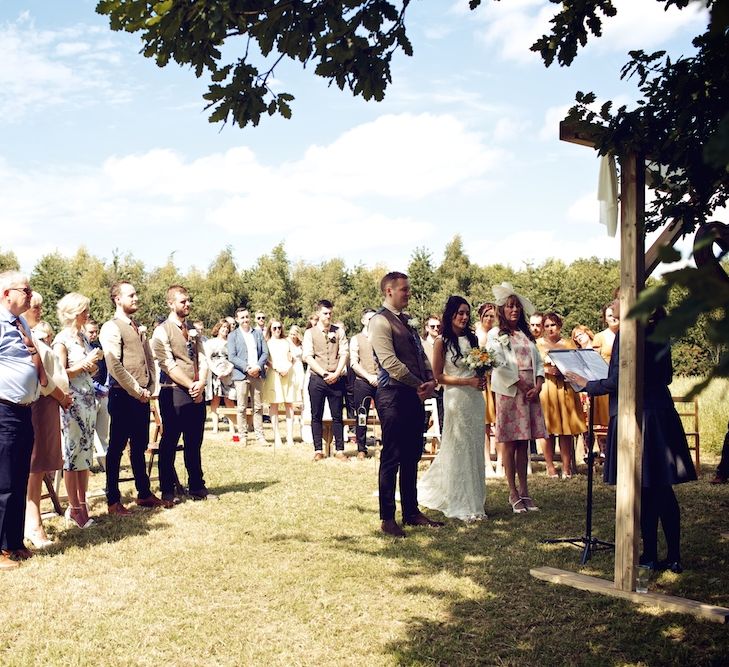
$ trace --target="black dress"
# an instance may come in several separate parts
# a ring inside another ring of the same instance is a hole
[[[670,346],[645,341],[644,398],[642,476],[642,486],[648,488],[669,486],[698,479],[691,457],[683,426],[676,410],[668,387],[672,380],[672,367]],[[616,485],[618,448],[617,433],[619,355],[619,333],[615,340],[607,379],[588,382],[585,391],[592,395],[608,394],[610,406],[604,481],[612,485]]]

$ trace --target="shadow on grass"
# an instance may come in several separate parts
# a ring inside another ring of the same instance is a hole
[[[214,486],[209,488],[210,491],[218,495],[229,493],[251,493],[263,491],[265,489],[280,483],[280,480],[275,480],[255,481],[247,482],[243,482],[231,484]]]
[[[579,564],[581,549],[565,545],[544,545],[542,538],[581,534],[584,528],[585,480],[559,483],[538,479],[532,480],[533,494],[544,511],[515,516],[499,505],[494,513],[486,502],[491,520],[469,526],[450,519],[441,530],[406,528],[408,538],[397,540],[382,535],[380,555],[400,562],[400,577],[414,580],[406,589],[409,594],[430,596],[434,602],[423,607],[441,609],[434,617],[414,616],[405,620],[405,631],[387,647],[398,664],[613,665],[626,663],[652,665],[724,665],[729,651],[729,634],[724,627],[687,615],[650,610],[627,601],[542,582],[530,577],[529,569],[546,565],[612,580],[614,563],[612,552],[598,552],[583,569]],[[689,569],[682,575],[660,574],[651,583],[652,590],[725,606],[729,606],[729,581],[718,572],[726,572],[728,545],[719,535],[727,530],[726,493],[721,494],[723,502],[712,502],[719,493],[705,482],[676,487],[683,513],[684,565]],[[614,530],[614,489],[596,482],[595,536],[611,540]],[[452,587],[446,590],[436,584],[441,576],[468,581],[467,593],[459,593]],[[422,582],[431,573],[434,585]],[[341,547],[348,548],[347,541],[339,540]]]

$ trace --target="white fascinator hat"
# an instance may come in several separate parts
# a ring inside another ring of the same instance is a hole
[[[502,307],[510,296],[516,297],[519,301],[526,316],[530,316],[537,310],[529,299],[519,294],[509,282],[503,282],[500,284],[492,287],[496,305]]]

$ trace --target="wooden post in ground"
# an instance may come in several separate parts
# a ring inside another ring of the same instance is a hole
[[[618,456],[616,507],[615,562],[615,588],[625,591],[634,590],[640,539],[640,506],[643,412],[643,326],[636,320],[625,317],[634,304],[644,285],[645,274],[644,225],[645,195],[645,161],[642,155],[631,153],[621,157],[621,221],[620,350],[619,401],[617,429]]]

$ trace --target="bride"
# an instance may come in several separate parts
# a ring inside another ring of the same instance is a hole
[[[435,340],[433,352],[433,370],[436,381],[445,387],[444,398],[444,420],[440,450],[426,473],[422,475],[418,484],[418,502],[426,507],[440,511],[448,517],[470,522],[486,518],[484,510],[485,494],[485,462],[484,449],[485,427],[484,378],[480,378],[464,365],[464,358],[471,348],[479,345],[470,325],[470,305],[461,296],[449,296],[442,319],[442,334]]]

